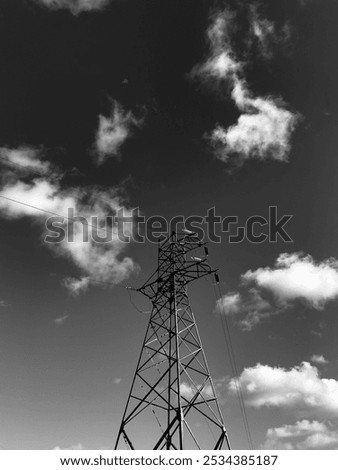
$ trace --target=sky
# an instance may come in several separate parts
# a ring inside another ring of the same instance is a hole
[[[237,216],[241,227],[251,216],[269,217],[269,207],[277,207],[278,217],[292,215],[285,226],[291,241],[269,238],[258,244],[246,239],[234,244],[224,232],[220,242],[209,242],[209,263],[219,270],[221,297],[215,297],[211,279],[193,282],[189,294],[233,449],[244,449],[248,447],[221,324],[222,314],[229,323],[254,449],[338,449],[338,366],[336,348],[338,285],[337,149],[338,141],[338,66],[336,57],[338,4],[335,0],[214,1],[207,0],[2,0],[0,7],[0,247],[0,351],[0,449],[109,449],[113,447],[149,316],[150,303],[140,294],[132,292],[132,303],[124,286],[141,286],[157,267],[157,244],[119,241],[115,230],[109,245],[83,240],[81,227],[74,224],[74,242],[46,243],[46,219],[52,215],[67,217],[69,207],[76,216],[105,218],[122,209],[128,214],[136,207],[146,217],[205,216],[212,207],[220,217]],[[134,222],[126,230],[133,234]]]

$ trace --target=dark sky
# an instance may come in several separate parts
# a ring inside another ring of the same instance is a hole
[[[58,169],[58,186],[63,192],[76,188],[89,196],[94,187],[106,192],[122,184],[127,207],[139,207],[146,216],[204,215],[212,206],[220,216],[237,215],[242,223],[253,214],[267,217],[269,206],[277,206],[279,214],[293,214],[287,229],[294,242],[228,244],[227,236],[209,246],[211,264],[219,268],[223,295],[241,292],[241,312],[229,315],[239,372],[262,364],[286,373],[305,374],[300,364],[315,355],[323,356],[327,362],[313,360],[311,372],[318,366],[318,382],[324,387],[321,377],[330,378],[338,391],[338,374],[336,357],[338,236],[337,200],[338,84],[338,1],[265,0],[260,2],[181,0],[113,0],[100,10],[71,12],[65,0],[61,9],[47,7],[42,0],[2,0],[0,8],[0,147],[5,150],[31,148]],[[70,296],[61,279],[88,275],[72,258],[48,249],[42,241],[43,225],[33,214],[11,218],[1,205],[0,246],[0,314],[1,324],[0,447],[7,449],[33,449],[68,448],[80,444],[85,448],[112,448],[148,317],[134,310],[121,284],[111,288],[92,285],[78,297]],[[228,16],[231,44],[223,43],[243,66],[237,76],[246,83],[252,97],[265,97],[298,118],[290,138],[288,155],[279,162],[269,152],[258,159],[249,151],[245,157],[235,154],[226,163],[219,156],[208,137],[218,124],[224,129],[234,126],[243,112],[231,97],[232,78],[220,82],[191,76],[192,67],[205,63],[212,52],[206,33],[216,16],[225,10],[234,14]],[[189,291],[212,373],[219,386],[224,416],[234,449],[247,447],[238,405],[225,384],[232,377],[211,284],[201,281]],[[338,449],[337,398],[331,408],[332,424],[327,424],[327,406],[305,407],[313,386],[310,376],[308,394],[299,389],[300,400],[293,406],[254,406],[247,393],[248,415],[255,447],[265,445],[267,429],[290,425],[304,419],[325,423]],[[304,284],[320,278],[321,300],[297,285],[291,297],[289,278],[281,278],[283,286],[241,283],[241,274],[269,266],[272,273],[280,253],[301,253],[311,258],[298,254],[298,264],[305,263]],[[108,155],[103,164],[96,164],[95,142],[100,116],[110,116],[114,101],[143,120],[124,141],[117,155]],[[141,268],[122,283],[140,285],[156,267],[157,253],[155,244],[129,244],[122,255],[131,257]],[[268,311],[249,331],[240,326],[245,315],[259,308],[251,304],[250,289],[256,289],[269,303]],[[2,164],[1,195],[11,183],[35,178]],[[253,33],[253,12],[257,10],[268,46],[269,55]],[[150,308],[145,299],[134,297],[141,309]],[[274,26],[276,34],[269,36],[267,24]]]

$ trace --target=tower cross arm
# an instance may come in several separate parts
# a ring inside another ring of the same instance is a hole
[[[214,269],[204,260],[194,260],[190,261],[186,261],[183,266],[178,267],[169,275],[159,276],[155,279],[145,284],[136,290],[151,299],[155,298],[159,294],[163,292],[169,286],[174,276],[176,282],[185,285],[195,280],[217,272],[219,269]]]

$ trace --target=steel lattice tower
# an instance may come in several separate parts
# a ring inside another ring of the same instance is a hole
[[[208,253],[205,245],[194,233],[173,233],[159,245],[158,264],[157,270],[141,288],[136,290],[146,295],[152,301],[152,309],[140,355],[114,449],[222,449],[222,445],[231,448],[202,345],[193,313],[189,303],[187,287],[190,282],[215,272],[206,261]],[[203,258],[192,256],[196,250],[204,248]]]

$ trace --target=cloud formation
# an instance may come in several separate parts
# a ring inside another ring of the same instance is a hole
[[[304,420],[295,422],[295,424],[290,424],[268,429],[266,435],[266,439],[262,446],[263,449],[286,450],[332,449],[338,449],[338,431],[332,428],[332,425],[323,422]]]
[[[99,115],[99,126],[96,134],[95,147],[96,163],[99,165],[103,164],[107,158],[120,156],[120,150],[125,141],[133,135],[134,129],[143,125],[144,119],[142,118],[136,118],[134,114],[130,111],[126,111],[117,101],[113,101],[112,106],[111,114],[107,117],[103,115]]]
[[[104,282],[114,284],[119,283],[128,277],[137,267],[130,257],[123,257],[122,253],[127,248],[126,244],[119,240],[116,227],[106,227],[105,223],[108,216],[114,215],[122,208],[127,215],[131,213],[124,205],[123,201],[114,189],[106,191],[96,187],[78,188],[66,188],[62,187],[59,180],[51,177],[30,178],[30,182],[22,181],[20,174],[15,180],[3,181],[0,191],[0,215],[9,219],[16,219],[27,217],[39,224],[46,234],[45,223],[49,213],[63,217],[73,235],[73,239],[66,238],[58,243],[48,243],[44,244],[58,255],[69,259],[78,267],[83,277],[79,280],[69,279],[65,281],[68,288],[75,294],[85,290],[90,282]],[[104,236],[109,230],[111,241],[101,244],[90,236],[84,236],[94,216],[98,221],[97,235]],[[69,219],[69,209],[73,209],[75,217],[80,216],[85,218],[84,224],[74,219]],[[124,227],[126,236],[128,229],[132,230],[132,222],[129,227]]]
[[[83,12],[96,11],[101,10],[109,4],[111,0],[35,0],[36,2],[41,4],[47,7],[52,10],[65,9],[71,11],[72,14],[77,15]]]
[[[328,259],[321,262],[317,262],[309,255],[303,255],[300,253],[284,253],[278,257],[273,268],[267,267],[258,269],[254,271],[249,270],[242,276],[242,280],[246,282],[253,282],[260,288],[270,291],[280,303],[287,303],[296,299],[302,299],[316,309],[322,309],[326,303],[338,297],[338,262],[334,259]]]
[[[237,78],[234,81],[234,86],[231,95],[238,108],[242,113],[239,117],[237,123],[224,130],[223,126],[218,126],[211,134],[210,138],[219,158],[223,161],[227,161],[231,155],[236,155],[241,159],[256,158],[262,160],[269,158],[281,161],[286,161],[290,150],[290,140],[292,132],[295,127],[296,119],[292,113],[278,105],[276,100],[270,97],[260,98],[252,98],[248,90],[244,81]]]
[[[221,298],[217,300],[216,307],[216,311],[221,314],[230,315],[239,313],[241,308],[241,295],[237,292],[233,293],[229,293],[221,297]]]
[[[55,319],[54,322],[56,325],[61,326],[66,322],[69,317],[69,315],[65,314],[63,315],[62,316]]]
[[[307,416],[315,416],[333,418],[338,418],[338,381],[334,379],[321,378],[318,369],[314,366],[307,362],[303,362],[298,366],[288,369],[259,364],[253,367],[245,368],[238,379],[246,404],[254,408],[273,407],[288,410],[295,410],[302,413]],[[231,393],[236,393],[236,380],[232,379],[229,384],[229,389]]]
[[[210,384],[205,384],[203,387],[201,384],[197,384],[189,383],[183,381],[181,384],[180,390],[181,396],[187,400],[191,400],[198,392],[199,396],[199,397],[203,397],[204,399],[208,399],[214,397],[214,393]]]
[[[252,288],[245,293],[229,293],[225,295],[217,301],[216,310],[220,314],[241,316],[237,320],[238,326],[243,330],[250,331],[259,323],[264,319],[274,314],[278,313],[279,309],[272,305],[268,300],[263,298],[260,292],[256,289]]]
[[[207,37],[210,49],[210,53],[205,62],[194,66],[190,73],[192,78],[198,78],[205,82],[207,85],[216,80],[218,85],[226,79],[230,80],[242,69],[242,65],[236,57],[232,49],[231,44],[232,26],[234,19],[234,13],[227,9],[212,15],[211,23],[207,31]]]
[[[252,158],[263,160],[269,158],[280,161],[287,161],[290,150],[290,140],[298,119],[297,115],[286,109],[285,105],[281,99],[270,96],[256,97],[251,93],[244,77],[245,64],[237,58],[232,42],[234,13],[226,9],[213,15],[211,24],[207,32],[210,49],[210,53],[205,62],[194,67],[191,72],[191,77],[200,79],[208,85],[220,87],[225,86],[231,89],[231,96],[240,113],[239,117],[236,123],[227,128],[219,125],[208,136],[218,158],[223,161],[228,161],[230,157],[236,157],[237,164]],[[273,35],[274,28],[271,22],[262,19],[256,14],[254,18],[251,11],[251,34],[258,39],[261,44],[262,50],[267,49],[268,36]]]

